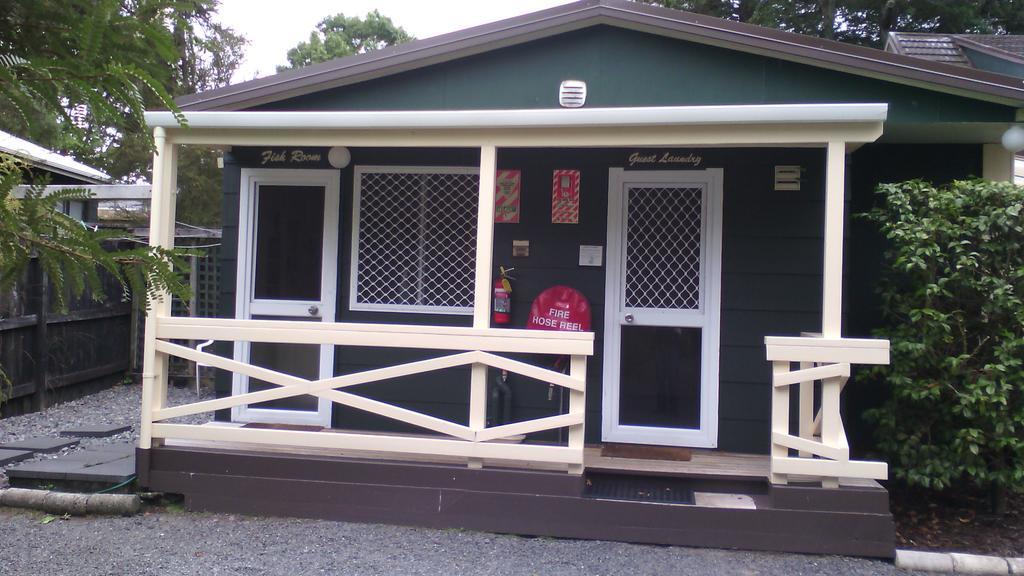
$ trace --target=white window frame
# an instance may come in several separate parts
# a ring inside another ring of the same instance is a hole
[[[468,174],[479,175],[479,167],[469,166],[408,166],[390,165],[386,166],[364,165],[356,165],[354,169],[351,251],[351,259],[349,285],[349,311],[369,311],[426,314],[457,315],[473,315],[473,307],[432,306],[413,304],[377,304],[357,302],[357,291],[359,276],[359,236],[361,224],[361,192],[362,174],[367,173],[401,173],[424,174]]]

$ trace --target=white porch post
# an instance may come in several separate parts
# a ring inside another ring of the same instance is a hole
[[[844,205],[845,173],[845,141],[830,141],[827,145],[825,208],[822,316],[822,333],[824,338],[841,338],[841,333],[843,255]]]
[[[145,449],[152,447],[152,412],[165,406],[168,374],[167,367],[167,356],[156,352],[156,331],[158,318],[171,316],[171,297],[163,293],[152,301],[146,317],[143,352],[142,401],[139,447]],[[173,248],[175,229],[175,197],[177,170],[177,151],[175,145],[167,139],[164,128],[156,127],[154,131],[155,150],[153,163],[150,229],[150,245],[156,247]]]
[[[481,146],[478,205],[475,282],[473,328],[484,329],[490,326],[489,318],[492,289],[492,280],[491,276],[494,223],[494,198],[496,163],[496,147],[492,145]]]
[[[999,144],[983,144],[983,155],[982,178],[994,181],[1004,181],[1013,182],[1015,173],[1015,155]]]
[[[490,327],[490,306],[492,291],[492,280],[491,276],[494,223],[494,199],[496,164],[496,147],[492,145],[483,145],[480,151],[480,161],[477,230],[473,328],[486,329]],[[472,365],[470,394],[469,427],[478,432],[486,429],[487,375],[487,365],[476,363]],[[482,468],[482,460],[475,458],[469,458],[469,466],[473,468]]]

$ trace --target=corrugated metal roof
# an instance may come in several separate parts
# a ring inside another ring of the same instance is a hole
[[[76,177],[92,183],[102,183],[111,181],[110,176],[101,171],[77,161],[72,158],[57,153],[29,141],[15,136],[6,132],[0,131],[0,151],[22,159],[31,164],[54,172]]]

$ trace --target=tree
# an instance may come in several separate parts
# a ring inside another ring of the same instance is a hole
[[[168,52],[160,56],[173,64],[160,66],[154,79],[167,95],[174,97],[227,85],[241,61],[246,40],[232,30],[218,23],[215,19],[220,0],[147,0],[120,3],[120,16],[126,20],[147,22],[162,33]],[[76,158],[106,172],[117,182],[134,182],[149,179],[151,155],[151,133],[141,122],[125,122],[113,130],[105,119],[93,117],[94,106],[73,98],[67,98],[67,105],[60,110],[63,114],[53,114],[48,107],[29,102],[26,114],[4,113],[6,107],[0,99],[0,128]],[[179,155],[179,177],[178,220],[200,225],[217,225],[220,221],[221,174],[216,164],[217,150],[188,146]],[[147,109],[167,106],[156,95],[142,90],[142,102]],[[76,116],[71,112],[77,102],[84,115]],[[37,17],[53,17],[49,13]]]
[[[142,115],[149,97],[181,116],[164,85],[177,55],[171,34],[162,24],[170,3],[156,0],[137,0],[123,3],[117,0],[10,0],[0,18],[0,106],[21,115],[24,122],[31,122],[33,112],[57,119],[57,124],[69,133],[82,132],[69,112],[73,102],[87,105],[90,125],[98,133],[125,132],[143,126]],[[99,285],[97,269],[106,269],[143,300],[163,290],[188,299],[190,291],[175,272],[184,253],[141,246],[127,251],[107,252],[105,244],[114,237],[112,233],[93,231],[53,210],[57,201],[85,197],[84,190],[44,197],[39,186],[18,201],[11,196],[14,186],[25,181],[28,171],[13,157],[0,154],[0,288],[7,287],[21,276],[30,258],[36,257],[53,282],[55,294],[63,294],[66,286],[73,297]],[[102,298],[101,290],[91,290],[93,297]]]
[[[892,392],[884,406],[867,414],[875,424],[879,448],[885,452],[895,477],[911,485],[940,490],[966,483],[989,490],[998,497],[1005,489],[1024,491],[1024,186],[976,180],[936,187],[920,180],[879,186],[882,204],[866,215],[868,220],[878,225],[889,247],[883,253],[883,275],[879,287],[885,326],[878,332],[891,340],[891,365],[874,370]]]
[[[393,24],[392,20],[375,10],[367,14],[365,18],[347,17],[341,13],[323,19],[311,34],[308,42],[301,42],[287,52],[288,66],[279,66],[278,71],[301,67],[341,57],[364,53],[405,42],[414,39],[402,28]]]
[[[942,0],[639,0],[644,3],[660,5],[803,34],[880,47],[888,31],[963,33],[1024,33],[1024,0],[983,0],[976,2],[965,2]]]

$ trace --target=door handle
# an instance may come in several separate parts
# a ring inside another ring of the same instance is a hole
[[[624,317],[625,322],[628,323],[633,323],[635,317],[631,314],[626,314]]]
[[[308,312],[310,316],[318,316],[319,314],[319,310],[318,306],[314,305],[312,305],[308,308]]]

